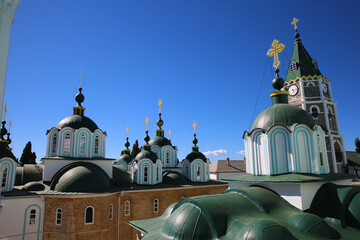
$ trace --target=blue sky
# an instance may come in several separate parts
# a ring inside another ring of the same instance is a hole
[[[19,159],[27,141],[31,141],[38,160],[45,155],[46,141],[46,130],[52,128],[62,119],[72,114],[72,107],[76,105],[74,98],[79,89],[81,68],[84,70],[83,87],[85,115],[94,120],[101,129],[107,132],[106,157],[117,158],[124,148],[127,124],[131,144],[137,139],[144,145],[145,126],[144,121],[146,116],[150,118],[149,129],[150,137],[155,136],[156,124],[158,117],[158,99],[162,98],[162,117],[165,123],[163,129],[172,131],[172,143],[178,147],[178,157],[181,161],[191,150],[193,135],[192,122],[196,121],[200,152],[227,150],[227,155],[209,157],[212,162],[218,159],[243,159],[243,155],[236,153],[244,149],[243,132],[250,129],[257,96],[264,73],[264,79],[254,117],[271,104],[269,93],[274,91],[270,85],[275,72],[270,67],[266,53],[275,37],[285,44],[285,50],[281,57],[280,75],[285,78],[285,70],[293,50],[294,30],[291,24],[293,17],[299,18],[298,28],[304,45],[312,57],[317,59],[321,73],[330,80],[334,99],[337,104],[340,126],[347,150],[354,150],[354,139],[360,136],[358,122],[360,116],[358,99],[360,86],[358,68],[360,48],[358,43],[360,24],[358,17],[360,1],[266,1],[158,0],[99,1],[87,0],[74,0],[52,1],[38,0],[34,1],[22,1],[17,10],[11,32],[5,100],[8,104],[7,122],[12,117],[11,133],[13,152]]]

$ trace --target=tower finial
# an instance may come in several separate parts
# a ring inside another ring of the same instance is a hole
[[[129,128],[127,124],[126,133],[127,131],[127,138],[128,136]]]
[[[276,70],[279,67],[280,63],[279,59],[278,54],[279,53],[283,51],[285,47],[285,45],[281,43],[279,43],[279,40],[275,39],[274,40],[271,45],[273,47],[269,49],[267,53],[267,56],[271,57],[274,56],[274,61],[273,65]]]
[[[131,151],[129,149],[130,144],[128,140],[129,139],[128,135],[129,129],[128,125],[126,129],[127,134],[125,146],[127,151]]]
[[[197,125],[195,121],[194,122],[192,125],[192,126],[194,129],[194,134],[196,134],[196,129]]]
[[[146,117],[145,123],[146,125],[146,131],[148,131],[148,126],[149,120],[147,116]]]
[[[80,89],[82,86],[82,82],[83,70],[81,70],[80,83]]]
[[[6,101],[4,108],[4,117],[3,121],[5,121],[5,119],[7,111],[7,103]]]
[[[161,113],[161,106],[163,102],[162,101],[160,97],[158,104],[159,106],[159,113]]]
[[[172,132],[170,128],[168,133],[169,135],[169,140],[171,140],[171,136]]]
[[[295,17],[294,16],[292,23],[291,21],[291,25],[294,25],[294,28],[297,32],[297,22],[300,20],[298,19]]]

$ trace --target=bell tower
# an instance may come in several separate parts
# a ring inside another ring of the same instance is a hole
[[[307,111],[313,118],[316,124],[320,125],[326,133],[326,145],[330,168],[332,172],[341,173],[346,162],[346,155],[343,136],[341,136],[338,120],[336,103],[333,98],[331,88],[331,84],[328,78],[324,77],[320,71],[316,60],[311,58],[303,45],[297,30],[297,25],[298,19],[294,18],[292,23],[295,29],[295,38],[293,54],[287,71],[287,75],[284,88],[289,91],[289,103],[297,106]]]

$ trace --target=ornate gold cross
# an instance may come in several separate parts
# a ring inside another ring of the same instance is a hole
[[[273,65],[276,70],[280,64],[279,57],[278,58],[278,53],[282,52],[284,50],[285,46],[285,45],[281,43],[279,45],[279,41],[276,39],[274,39],[274,40],[271,45],[272,45],[272,48],[269,49],[267,53],[267,56],[271,57],[274,56],[274,61]]]
[[[127,138],[128,136],[129,128],[127,124],[126,133],[127,131]]]
[[[4,120],[2,121],[5,121],[5,119],[7,111],[7,101],[4,107]]]
[[[148,131],[148,126],[149,120],[147,116],[146,117],[145,123],[146,125],[146,131]]]
[[[296,19],[294,16],[292,23],[291,21],[291,25],[294,25],[294,29],[297,30],[297,25],[296,25],[299,20],[300,19]]]
[[[81,74],[80,79],[81,80],[80,83],[80,89],[82,86],[82,82],[83,70],[81,70]]]
[[[195,121],[194,122],[192,125],[192,126],[194,129],[194,134],[196,134],[196,129],[197,125]]]
[[[170,128],[168,133],[169,135],[169,140],[171,140],[171,134],[172,132]]]
[[[160,97],[158,104],[159,106],[159,113],[161,113],[161,106],[163,102],[162,101]]]
[[[12,119],[10,119],[8,132],[10,133],[10,129],[12,124],[11,123]]]

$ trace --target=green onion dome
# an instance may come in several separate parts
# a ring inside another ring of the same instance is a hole
[[[140,153],[136,155],[135,160],[136,161],[141,161],[141,160],[146,158],[151,160],[155,164],[158,158],[157,154],[151,151],[151,146],[149,145],[144,145],[143,148]]]
[[[270,128],[275,125],[291,126],[294,124],[304,124],[311,128],[314,128],[315,123],[312,117],[304,110],[296,106],[284,103],[278,103],[280,104],[275,104],[261,112],[255,120],[251,130],[261,128],[264,132]]]
[[[149,141],[149,144],[153,146],[157,145],[158,146],[162,147],[168,145],[172,146],[171,142],[165,137],[157,136],[154,137],[154,138]]]
[[[68,117],[67,117],[62,120],[57,124],[56,128],[61,129],[68,127],[75,129],[79,129],[83,127],[87,128],[88,129],[92,132],[93,132],[97,129],[99,129],[96,123],[94,122],[89,118],[85,116],[77,115],[72,115]]]
[[[122,154],[115,162],[115,164],[120,161],[125,161],[128,165],[134,158],[130,153],[130,151],[128,151],[124,150],[122,153]]]

